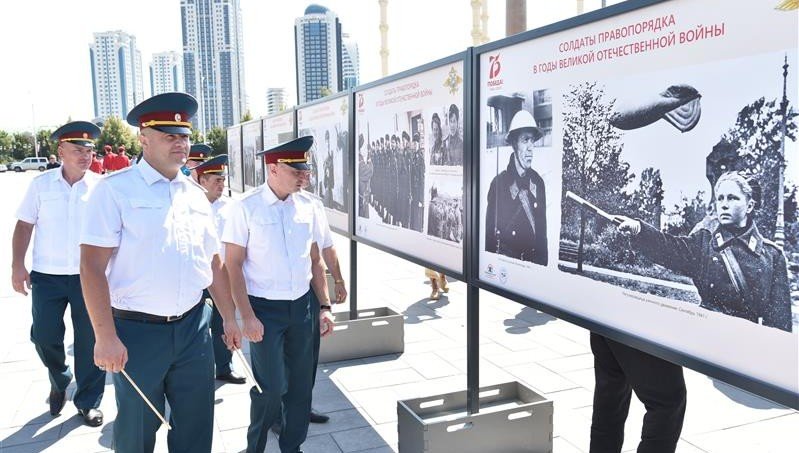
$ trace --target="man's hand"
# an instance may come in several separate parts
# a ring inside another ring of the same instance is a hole
[[[332,334],[335,323],[332,314],[330,310],[323,309],[320,313],[319,323],[320,321],[319,329],[321,337],[325,337]]]
[[[263,338],[264,328],[261,322],[254,316],[243,317],[243,334],[249,341],[254,342],[260,342]]]
[[[617,228],[622,233],[626,235],[634,236],[641,232],[641,225],[640,221],[624,216],[618,215],[614,217],[620,221],[621,221]]]
[[[338,304],[342,303],[345,301],[348,294],[345,285],[344,281],[335,281],[335,291],[336,299],[333,303]]]
[[[15,291],[24,295],[27,296],[28,294],[27,290],[31,289],[30,277],[29,273],[23,263],[23,265],[12,266],[12,286]]]
[[[127,349],[118,337],[115,335],[107,340],[98,338],[95,343],[94,354],[94,361],[96,366],[102,370],[115,373],[123,370],[128,360]]]
[[[227,321],[223,321],[224,334],[221,336],[225,344],[230,351],[237,349],[241,349],[242,333],[237,322],[235,320]]]

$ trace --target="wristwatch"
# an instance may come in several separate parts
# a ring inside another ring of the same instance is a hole
[[[320,311],[323,310],[332,310],[332,309],[331,305],[327,304],[321,304],[320,307]]]

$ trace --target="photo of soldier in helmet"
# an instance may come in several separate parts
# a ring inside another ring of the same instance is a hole
[[[546,266],[548,261],[546,214],[546,193],[544,181],[538,172],[532,168],[534,144],[544,136],[544,132],[537,126],[532,114],[523,108],[514,114],[504,141],[514,149],[506,168],[492,180],[488,191],[485,230],[485,250],[524,261]]]

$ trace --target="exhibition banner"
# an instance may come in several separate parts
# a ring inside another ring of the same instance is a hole
[[[476,49],[478,62],[479,210],[478,281],[521,296],[579,318],[704,363],[795,394],[799,393],[799,275],[799,225],[796,208],[799,179],[797,148],[797,36],[799,13],[778,8],[779,0],[743,2],[673,0],[509,45],[489,45]]]
[[[242,124],[242,151],[244,179],[244,187],[246,191],[259,186],[263,179],[263,166],[262,159],[256,157],[256,153],[263,150],[262,132],[261,119]]]
[[[227,129],[227,143],[229,186],[232,191],[241,192],[244,190],[243,167],[241,144],[241,126],[234,126]]]
[[[464,105],[463,60],[453,62],[355,92],[355,174],[356,202],[355,235],[458,273],[463,272],[464,216],[464,172],[463,109]]]
[[[349,231],[348,224],[348,210],[350,194],[348,181],[350,177],[349,162],[349,132],[350,96],[346,95],[297,108],[297,121],[298,137],[309,135],[314,137],[314,143],[310,155],[311,176],[309,185],[306,189],[320,198],[325,206],[331,228],[345,234]]]

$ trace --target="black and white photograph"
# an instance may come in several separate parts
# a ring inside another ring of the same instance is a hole
[[[227,152],[229,157],[228,170],[228,184],[231,189],[242,193],[244,184],[242,172],[242,160],[241,137],[241,127],[232,127],[227,129]]]
[[[427,235],[458,243],[462,243],[464,232],[463,178],[459,176],[438,176],[430,187],[428,195],[429,199],[428,204]]]
[[[305,107],[297,110],[297,136],[314,136],[314,141],[309,155],[311,169],[310,184],[305,189],[320,198],[327,211],[330,224],[334,229],[347,231],[348,227],[347,219],[349,190],[347,182],[349,158],[349,138],[348,121],[349,101],[347,96],[341,96],[330,100]]]
[[[799,225],[796,214],[797,198],[796,157],[785,153],[785,143],[795,141],[798,115],[783,93],[783,87],[796,86],[796,74],[782,75],[783,64],[796,66],[795,53],[777,52],[750,58],[604,82],[588,81],[570,85],[563,97],[563,178],[558,269],[642,293],[656,295],[787,332],[796,331],[797,321],[791,306],[799,303],[796,259],[799,255]],[[746,80],[729,77],[747,66]]]
[[[797,203],[799,168],[796,105],[799,100],[796,11],[781,11],[768,2],[740,2],[730,10],[723,1],[709,0],[707,5],[675,0],[624,13],[613,18],[479,53],[479,221],[478,278],[483,283],[643,341],[780,388],[799,391],[799,265]],[[533,207],[530,184],[503,180],[526,172],[507,140],[519,111],[543,133],[533,148],[530,168],[542,178],[545,192],[546,257],[539,258],[530,237],[537,217]],[[635,29],[655,16],[673,23],[659,30],[650,29],[624,37],[616,33]],[[752,31],[751,23],[770,23],[766,31]],[[512,212],[496,212],[512,201],[518,203]],[[546,259],[545,267],[534,262]]]
[[[459,273],[463,265],[463,135],[463,106],[464,102],[463,61],[457,60],[403,78],[376,85],[355,93],[355,134],[356,168],[355,187],[357,191],[355,234],[368,240],[407,253]]]
[[[484,250],[519,260],[544,266],[548,264],[547,220],[547,187],[540,173],[536,169],[536,158],[539,153],[552,153],[551,147],[543,145],[545,137],[551,134],[552,112],[549,90],[536,90],[526,97],[518,92],[511,95],[496,95],[488,98],[489,118],[486,124],[488,145],[497,148],[494,161],[483,165],[495,165],[497,173],[490,183],[486,203],[484,231],[485,235]],[[499,148],[510,148],[510,156],[500,161]],[[538,123],[549,125],[545,130]]]
[[[368,122],[364,140],[365,156],[359,149],[359,158],[366,166],[363,170],[359,167],[359,184],[363,184],[361,193],[364,204],[358,215],[364,218],[380,218],[383,223],[420,232],[423,228],[425,201],[424,193],[425,181],[425,150],[423,146],[425,129],[420,111],[408,111],[397,114],[394,123],[398,126],[394,130],[374,130]],[[369,170],[372,174],[368,181],[361,179]],[[375,185],[372,181],[380,182]]]
[[[461,113],[459,107],[454,104],[450,105],[432,114],[429,123],[429,162],[431,166],[463,166],[463,142]]]
[[[254,120],[242,125],[242,136],[244,181],[245,191],[254,188],[263,183],[263,161],[255,154],[263,148],[261,120]]]

